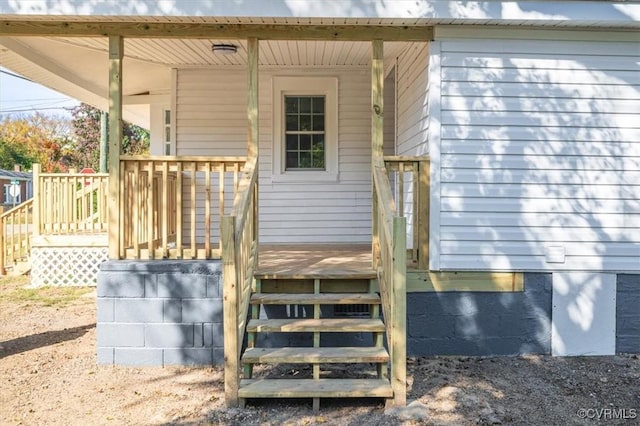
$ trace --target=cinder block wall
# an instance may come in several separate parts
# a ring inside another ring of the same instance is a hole
[[[163,261],[109,261],[102,264],[98,275],[97,302],[97,347],[98,363],[103,364],[159,366],[170,365],[223,365],[222,285],[220,261]]]
[[[407,347],[408,355],[464,355],[469,356],[492,355],[549,354],[551,350],[551,326],[552,274],[534,273],[526,273],[524,277],[525,291],[516,293],[473,292],[409,293],[407,300],[408,319],[407,330]]]
[[[616,353],[640,353],[640,275],[633,275],[619,274],[617,278],[616,307]]]

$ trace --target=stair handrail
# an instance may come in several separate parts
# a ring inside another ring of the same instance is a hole
[[[240,359],[245,330],[247,323],[250,295],[255,282],[254,275],[258,262],[258,177],[257,157],[250,157],[245,164],[230,214],[221,217],[221,237],[223,272],[224,357],[225,363],[224,381],[225,389],[225,401],[228,406],[237,406],[240,375]]]
[[[33,197],[17,206],[3,213],[0,207],[0,275],[6,275],[6,265],[11,263],[15,264],[22,259],[28,259],[30,253],[31,245],[32,229],[28,229],[32,225],[33,203]]]
[[[382,304],[383,314],[385,321],[387,342],[391,360],[390,382],[394,393],[393,405],[402,406],[406,405],[406,264],[407,260],[406,245],[406,219],[397,213],[386,168],[381,156],[378,160],[374,159],[372,167],[373,179],[373,230],[372,247],[374,268],[377,272]]]

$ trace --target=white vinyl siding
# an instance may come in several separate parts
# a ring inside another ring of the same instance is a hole
[[[345,69],[324,69],[318,72],[266,67],[260,70],[259,86],[260,160],[259,172],[260,186],[260,243],[369,243],[371,238],[370,131],[370,72],[368,67]],[[273,102],[272,79],[276,75],[293,76],[326,76],[338,78],[338,123],[339,173],[337,182],[276,182],[272,180],[273,122]],[[242,70],[182,69],[178,71],[177,108],[177,155],[246,155],[247,122],[246,113],[246,71]]]
[[[427,137],[429,121],[428,116],[429,112],[428,103],[428,47],[427,43],[413,43],[398,57],[397,74],[398,87],[397,98],[398,109],[397,114],[398,119],[397,150],[397,155],[427,155],[428,151]]]
[[[440,67],[430,79],[440,82],[440,112],[433,119],[441,124],[439,144],[431,149],[438,153],[432,165],[440,164],[433,187],[437,204],[432,203],[432,214],[436,215],[431,231],[437,245],[430,267],[451,270],[539,270],[640,271],[640,49],[638,43],[591,41],[511,40],[501,39],[445,39],[436,42]]]
[[[397,62],[397,140],[396,145],[397,155],[420,156],[428,155],[429,106],[428,102],[429,90],[428,70],[429,50],[428,43],[413,43],[399,55]],[[407,246],[412,249],[414,220],[413,215],[414,198],[413,189],[413,177],[411,173],[404,173],[405,184],[404,195],[404,216],[407,220]]]

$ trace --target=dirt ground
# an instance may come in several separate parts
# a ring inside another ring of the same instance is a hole
[[[409,358],[408,365],[409,384],[408,397],[413,409],[395,416],[385,414],[383,400],[323,400],[320,412],[312,412],[310,400],[290,401],[251,401],[245,409],[228,409],[224,407],[222,372],[220,368],[137,368],[97,366],[95,350],[95,291],[91,289],[52,289],[26,290],[22,288],[27,280],[0,278],[0,425],[92,425],[193,424],[254,425],[390,425],[403,424],[450,425],[505,424],[555,425],[594,424],[640,424],[640,360],[637,354],[611,357],[557,358],[542,356],[485,358],[450,357]],[[408,420],[403,416],[413,414],[416,418]]]

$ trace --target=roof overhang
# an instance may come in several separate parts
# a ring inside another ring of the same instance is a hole
[[[405,25],[467,24],[595,26],[622,27],[638,27],[640,19],[640,3],[633,1],[513,1],[384,0],[286,0],[278,2],[259,0],[211,0],[207,1],[187,0],[140,0],[128,2],[74,0],[55,2],[37,0],[5,1],[0,2],[0,19],[10,19],[17,16],[27,16],[32,20],[57,18],[68,21],[96,20],[101,17],[111,21],[134,21],[152,17],[159,22],[250,23],[283,24],[358,25],[362,24]]]

